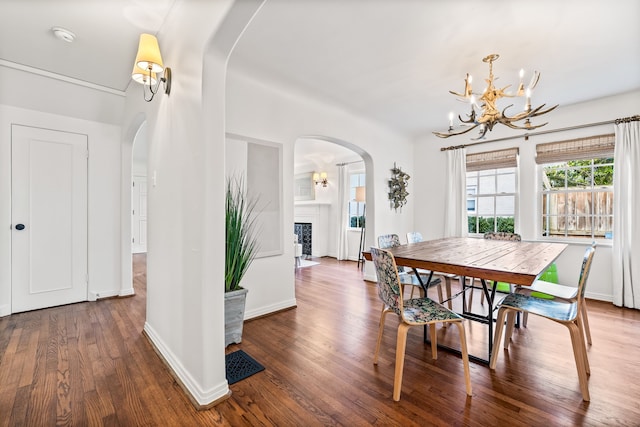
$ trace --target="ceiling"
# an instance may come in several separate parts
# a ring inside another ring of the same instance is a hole
[[[157,34],[175,0],[0,0],[0,59],[15,64],[53,73],[119,91],[125,91],[131,79],[131,73],[141,32]],[[51,30],[55,26],[66,28],[76,35],[75,42],[69,43],[56,38]]]
[[[456,100],[448,90],[462,91],[466,72],[475,76],[474,88],[479,88],[489,70],[481,58],[496,52],[501,56],[494,66],[498,86],[517,85],[519,68],[524,68],[528,78],[535,69],[543,75],[533,95],[533,106],[541,103],[565,105],[640,89],[640,3],[636,0],[527,0],[267,0],[237,45],[230,61],[230,68],[240,68],[274,84],[291,87],[306,94],[334,103],[410,136],[437,130],[446,130],[448,112],[466,113],[467,107]],[[0,0],[0,65],[16,64],[50,72],[121,91],[127,88],[140,32],[161,33],[164,19],[176,0]],[[66,43],[55,38],[50,30],[54,26],[63,26],[77,35],[75,43]],[[175,73],[180,64],[172,64]]]

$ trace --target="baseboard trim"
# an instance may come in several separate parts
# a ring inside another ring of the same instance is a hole
[[[143,332],[156,352],[167,368],[173,377],[183,390],[196,409],[201,410],[206,410],[225,400],[231,396],[231,392],[228,386],[226,379],[218,385],[207,390],[202,390],[198,383],[193,379],[187,370],[154,330],[146,321]]]
[[[120,297],[124,297],[131,296],[135,295],[135,291],[133,287],[131,287],[127,289],[122,289],[119,294]]]
[[[91,291],[88,292],[88,301],[95,301],[99,299],[109,298],[116,297],[119,295],[117,291],[109,290],[111,291],[99,291],[95,292]]]
[[[7,316],[11,314],[11,308],[10,304],[6,304],[4,305],[0,305],[0,317],[2,317]]]
[[[244,320],[247,320],[263,316],[288,309],[297,307],[297,303],[295,298],[278,303],[261,307],[251,310],[245,312]]]

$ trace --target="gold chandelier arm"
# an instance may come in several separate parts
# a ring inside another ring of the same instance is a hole
[[[531,114],[527,117],[533,117],[545,114],[551,111],[552,111],[560,105],[556,103],[556,105],[545,110],[539,111],[547,104],[543,104],[531,111]]]
[[[469,127],[468,129],[455,132],[449,132],[445,133],[441,132],[433,132],[433,134],[441,138],[447,138],[451,136],[455,136],[460,135],[467,133],[476,128],[480,124],[476,124],[476,125]]]
[[[489,129],[488,126],[484,126],[479,136],[475,138],[472,138],[470,139],[474,141],[484,139],[486,134]]]
[[[521,126],[508,122],[500,122],[503,124],[508,127],[512,129],[523,130],[531,130],[539,128],[546,125],[548,122],[541,124],[537,125],[533,125],[525,123],[525,124]]]

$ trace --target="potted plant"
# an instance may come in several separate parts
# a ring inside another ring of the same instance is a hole
[[[241,343],[247,289],[240,287],[241,280],[255,257],[257,252],[257,239],[256,218],[255,214],[257,199],[250,198],[245,194],[243,178],[231,177],[227,179],[226,192],[226,241],[225,264],[225,347],[232,343]]]

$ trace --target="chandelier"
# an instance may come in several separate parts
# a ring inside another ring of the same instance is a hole
[[[492,54],[484,57],[482,61],[489,64],[489,76],[486,80],[487,86],[481,94],[473,93],[472,88],[472,76],[467,73],[465,80],[464,93],[450,92],[464,102],[468,102],[471,109],[465,120],[458,114],[458,119],[467,128],[455,131],[453,125],[454,113],[449,113],[449,127],[447,132],[432,132],[437,136],[443,138],[467,133],[480,126],[479,137],[471,139],[476,140],[484,138],[487,132],[492,130],[494,126],[499,123],[513,129],[532,130],[548,124],[532,125],[530,119],[547,113],[555,109],[558,105],[543,110],[545,103],[532,109],[531,104],[531,93],[537,84],[541,74],[535,70],[526,91],[523,84],[524,70],[520,70],[520,81],[516,94],[511,94],[506,91],[511,85],[500,88],[494,87],[493,62],[499,58],[499,54]],[[514,105],[512,103],[500,111],[497,105],[497,100],[507,97],[526,97],[526,103],[523,111],[512,116],[508,116],[505,111]]]

